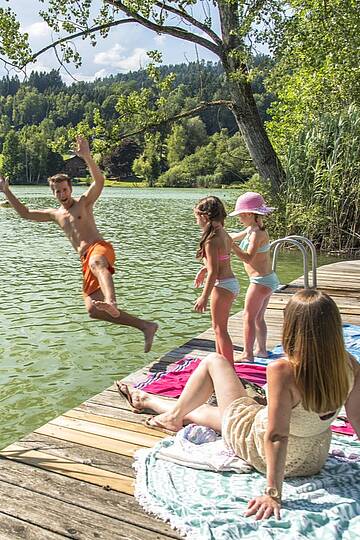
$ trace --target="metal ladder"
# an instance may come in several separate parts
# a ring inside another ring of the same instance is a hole
[[[289,243],[298,247],[302,254],[303,258],[304,287],[305,288],[317,288],[317,256],[315,247],[313,243],[307,238],[302,236],[294,235],[290,235],[273,241],[270,245],[271,248],[274,247],[273,257],[272,264],[272,270],[276,273],[276,265],[279,251],[281,244]],[[308,252],[304,244],[309,248],[311,252],[312,266],[312,285],[313,286],[309,287],[308,262]]]

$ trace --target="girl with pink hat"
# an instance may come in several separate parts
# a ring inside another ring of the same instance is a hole
[[[232,248],[235,254],[242,260],[250,282],[245,298],[243,335],[244,349],[240,359],[244,361],[253,361],[255,356],[266,358],[268,354],[266,348],[267,328],[264,317],[271,294],[280,285],[276,274],[272,270],[269,236],[263,223],[263,218],[275,209],[266,205],[262,196],[255,192],[246,192],[237,199],[235,210],[228,216],[238,216],[240,221],[246,228],[240,233],[231,235],[234,242]],[[241,240],[240,247],[234,241]],[[257,346],[254,352],[255,339]]]
[[[203,232],[197,253],[197,257],[203,260],[204,265],[197,274],[194,281],[195,287],[199,287],[204,283],[203,292],[195,303],[194,308],[198,313],[206,310],[209,299],[211,298],[211,312],[212,324],[215,334],[216,351],[223,356],[233,364],[233,345],[228,330],[228,320],[232,304],[239,291],[239,283],[231,268],[230,260],[232,245],[232,239],[224,228],[224,223],[226,212],[223,204],[219,198],[214,196],[202,198],[194,209],[196,220]]]

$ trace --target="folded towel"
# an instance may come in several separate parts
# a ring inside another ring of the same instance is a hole
[[[243,460],[236,456],[234,452],[227,447],[220,436],[213,430],[207,427],[190,424],[178,432],[175,437],[168,439],[168,444],[161,447],[157,455],[158,458],[192,468],[213,471],[231,471],[241,473],[246,473],[251,471],[252,467]]]

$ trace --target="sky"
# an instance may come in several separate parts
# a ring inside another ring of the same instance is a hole
[[[163,54],[163,64],[174,64],[202,59],[216,61],[217,57],[209,51],[201,47],[188,42],[164,35],[159,35],[139,25],[131,24],[125,24],[111,29],[106,40],[99,36],[96,47],[92,46],[89,41],[78,38],[75,42],[77,48],[83,59],[82,64],[77,70],[73,64],[67,64],[68,74],[62,67],[60,72],[64,81],[69,84],[75,81],[91,81],[111,74],[124,73],[137,70],[146,66],[147,58],[146,51],[157,49]],[[39,15],[39,10],[46,8],[46,2],[42,3],[38,0],[0,0],[0,7],[10,7],[16,14],[23,30],[29,34],[29,39],[33,52],[40,50],[57,38]],[[37,62],[26,70],[28,74],[31,70],[43,71],[49,71],[54,68],[58,70],[59,64],[53,51],[49,51],[38,58]],[[94,7],[101,6],[101,0],[93,0]],[[1,65],[0,70],[0,76],[7,74]]]

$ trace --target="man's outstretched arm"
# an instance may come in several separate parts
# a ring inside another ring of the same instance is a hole
[[[97,200],[101,193],[104,186],[104,177],[99,167],[94,160],[90,152],[89,144],[87,140],[81,137],[77,137],[76,142],[75,153],[85,161],[90,173],[93,180],[92,184],[89,188],[83,195],[85,198],[87,204],[93,204]]]
[[[9,187],[8,181],[4,178],[0,176],[0,191],[4,193],[11,205],[15,210],[22,218],[39,222],[54,221],[54,210],[29,210],[12,192]]]

